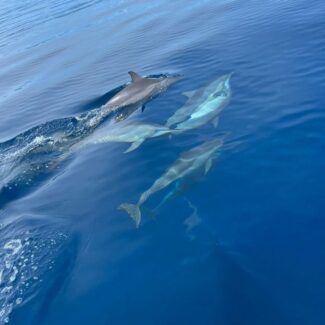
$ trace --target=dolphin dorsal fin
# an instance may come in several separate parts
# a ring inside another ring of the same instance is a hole
[[[186,91],[182,93],[182,94],[188,98],[190,98],[195,94],[196,90],[192,90],[190,91]]]
[[[135,82],[143,79],[140,75],[133,71],[129,71],[128,74],[130,75],[132,82]]]

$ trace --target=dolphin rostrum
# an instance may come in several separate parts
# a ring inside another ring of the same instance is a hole
[[[86,144],[93,144],[111,142],[122,142],[131,143],[131,146],[124,153],[130,152],[138,148],[146,139],[151,138],[162,136],[167,134],[171,135],[180,131],[178,130],[174,130],[162,125],[145,123],[136,122],[132,122],[124,125],[123,124],[113,125],[110,128],[100,131],[89,138],[86,142]]]
[[[128,116],[130,111],[132,112],[140,107],[144,110],[145,104],[149,101],[163,92],[171,85],[181,78],[178,76],[170,76],[166,75],[158,78],[146,78],[142,77],[138,74],[132,71],[128,71],[131,78],[131,82],[123,89],[114,96],[101,108],[107,112],[118,111],[116,120],[120,120],[124,119],[124,112],[128,112],[126,115]]]
[[[231,92],[229,81],[232,74],[228,74],[220,77],[209,84],[206,87],[196,90],[183,93],[188,97],[188,101],[167,120],[166,126],[170,127],[176,124],[175,128],[186,130],[199,127],[211,121],[216,127],[218,120],[218,116],[222,110],[226,107],[230,100]]]
[[[214,157],[218,153],[218,149],[223,145],[223,140],[220,138],[215,138],[191,149],[189,151],[182,153],[178,159],[167,169],[161,177],[159,177],[149,189],[142,193],[137,204],[122,203],[118,208],[126,211],[136,223],[136,227],[138,227],[141,221],[141,213],[140,208],[149,197],[156,192],[159,191],[168,186],[175,181],[192,175],[201,170],[206,174],[210,169],[212,165]]]

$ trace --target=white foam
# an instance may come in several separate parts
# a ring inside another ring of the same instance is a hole
[[[4,246],[5,249],[12,250],[11,254],[15,255],[16,254],[22,249],[22,243],[20,239],[14,239],[9,241],[8,241]]]

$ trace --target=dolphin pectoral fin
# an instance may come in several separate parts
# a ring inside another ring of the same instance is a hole
[[[128,74],[130,75],[132,82],[134,82],[142,80],[143,78],[139,75],[133,71],[129,71]]]
[[[219,117],[216,117],[212,122],[212,123],[215,129],[216,127],[217,129],[219,122]]]
[[[138,140],[132,143],[130,147],[125,151],[123,152],[126,153],[130,152],[138,148],[145,140],[146,139],[142,139]]]
[[[126,211],[135,222],[137,228],[139,227],[141,220],[141,212],[139,206],[135,204],[123,203],[118,208],[118,210],[122,210]]]
[[[141,110],[143,113],[145,109],[145,105],[144,104],[141,108]]]
[[[210,159],[212,158],[208,159],[205,165],[205,172],[204,170],[205,175],[208,173],[212,166],[212,159]]]
[[[194,94],[196,91],[197,90],[194,90],[190,91],[186,91],[181,94],[185,96],[188,98],[191,98]]]

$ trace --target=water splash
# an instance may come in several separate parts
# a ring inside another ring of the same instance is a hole
[[[0,206],[4,206],[5,204],[19,196],[27,190],[50,176],[71,154],[71,150],[72,146],[92,132],[94,125],[94,119],[96,115],[96,110],[79,115],[79,117],[71,117],[54,120],[35,127],[22,133],[11,139],[4,142],[0,143]]]

